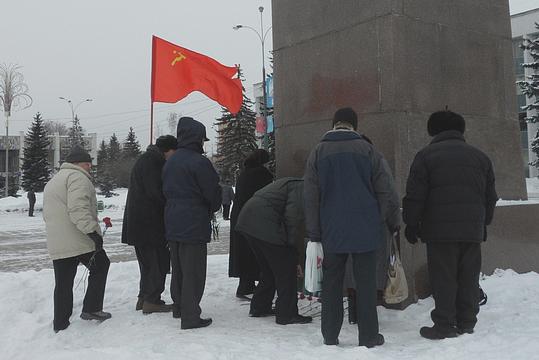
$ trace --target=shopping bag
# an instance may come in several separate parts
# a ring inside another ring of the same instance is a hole
[[[322,269],[323,253],[322,244],[319,242],[313,242],[309,241],[307,244],[306,253],[306,260],[304,273],[305,277],[305,289],[312,294],[322,291]]]
[[[397,231],[392,237],[390,248],[388,275],[388,279],[384,294],[384,301],[388,304],[397,304],[402,302],[408,298],[408,287],[404,269],[401,260],[399,251],[397,245],[397,241],[400,237],[400,233]]]

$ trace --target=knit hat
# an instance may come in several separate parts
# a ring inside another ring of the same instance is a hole
[[[459,114],[448,110],[435,112],[429,116],[427,127],[428,127],[428,132],[430,136],[435,136],[444,131],[453,130],[459,131],[460,133],[464,134],[465,130],[465,121],[463,117]]]
[[[156,145],[159,149],[160,151],[165,152],[170,151],[168,150],[173,150],[177,149],[177,138],[171,135],[163,135],[165,136],[160,136],[156,141]]]
[[[71,150],[68,155],[66,159],[66,162],[71,163],[85,163],[83,162],[91,163],[92,159],[88,152],[83,148],[81,146],[75,145]]]
[[[335,127],[336,124],[340,123],[344,123],[348,124],[352,126],[354,130],[357,130],[358,126],[358,117],[355,111],[351,108],[342,108],[338,110],[337,110],[333,118],[332,126]]]

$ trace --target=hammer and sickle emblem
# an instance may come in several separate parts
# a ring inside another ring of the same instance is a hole
[[[187,58],[184,55],[178,51],[174,50],[173,53],[177,55],[176,56],[173,60],[171,64],[171,66],[173,66],[178,62],[179,62],[183,60]]]

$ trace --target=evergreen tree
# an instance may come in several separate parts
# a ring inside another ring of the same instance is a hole
[[[9,178],[8,185],[9,186],[8,191],[8,196],[17,197],[18,197],[17,193],[19,189],[18,178],[17,176],[9,174]],[[2,195],[5,193],[5,177],[1,175],[0,180],[0,191]]]
[[[70,150],[77,145],[87,149],[88,145],[83,137],[85,132],[81,125],[80,126],[80,121],[76,115],[71,127],[68,130],[68,145]]]
[[[43,125],[43,120],[39,112],[34,116],[34,120],[25,138],[25,143],[23,152],[24,156],[22,167],[22,186],[25,191],[33,190],[40,193],[50,178],[51,169],[48,159],[48,155],[50,143]]]
[[[531,144],[531,149],[535,154],[536,156],[536,160],[533,161],[528,164],[539,169],[539,130],[538,130],[534,139]]]
[[[129,132],[123,145],[122,150],[122,157],[125,159],[136,159],[141,153],[141,148],[134,131],[132,127],[130,127]]]
[[[243,87],[243,102],[239,112],[234,116],[227,110],[224,107],[220,118],[216,119],[216,124],[218,134],[217,143],[216,165],[220,172],[222,180],[234,181],[237,174],[242,167],[244,161],[248,154],[257,148],[255,135],[256,121],[256,114],[251,110],[253,103],[245,94],[245,90]],[[243,81],[243,77],[240,71],[240,76]]]
[[[533,69],[533,74],[526,76],[525,80],[517,82],[522,92],[532,101],[522,109],[528,111],[528,116],[524,119],[528,122],[533,123],[539,122],[539,36],[534,39],[525,39],[520,47],[529,53],[534,61],[522,64],[523,68]],[[539,159],[539,131],[538,131],[531,145],[531,149],[536,155],[538,159]],[[532,166],[539,168],[539,161],[537,159],[529,163]],[[539,30],[539,23],[535,23],[536,28]]]
[[[121,161],[117,163],[115,167],[115,171],[117,176],[117,185],[120,187],[128,187],[129,185],[130,174],[133,166],[136,160],[141,153],[140,146],[132,127],[131,126],[129,132],[123,144],[121,151]]]
[[[120,170],[119,166],[122,160],[121,157],[122,150],[119,142],[117,137],[114,132],[110,139],[108,146],[108,152],[107,165],[111,179],[112,185],[114,189],[120,186]]]
[[[103,139],[97,154],[97,165],[96,184],[100,189],[102,194],[107,197],[111,197],[113,195],[112,191],[114,188],[114,183],[111,175],[109,152],[108,146]]]

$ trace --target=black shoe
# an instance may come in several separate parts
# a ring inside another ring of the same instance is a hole
[[[275,314],[275,310],[273,309],[268,310],[270,311],[250,311],[249,313],[249,317],[265,317],[274,316]]]
[[[443,331],[442,331],[434,326],[430,327],[422,327],[420,330],[420,335],[425,338],[431,340],[439,340],[447,338],[454,338],[458,335],[456,330],[455,329],[451,329]]]
[[[249,301],[249,303],[252,299],[252,297],[249,297],[245,295],[237,294],[236,293],[236,297],[241,300],[244,301]]]
[[[99,311],[95,312],[82,312],[80,316],[82,320],[94,320],[103,321],[111,318],[111,314],[107,312],[102,311]]]
[[[339,341],[338,339],[332,340],[328,340],[324,339],[324,344],[327,345],[339,345]]]
[[[312,317],[310,316],[303,316],[298,314],[290,318],[276,318],[276,323],[280,325],[297,324],[304,324],[311,323],[312,321]]]
[[[181,325],[181,329],[185,330],[188,329],[193,329],[206,327],[213,323],[211,318],[204,319],[200,318],[198,323],[190,324],[186,324],[182,323]]]
[[[136,311],[139,311],[143,309],[144,299],[143,297],[138,297],[136,305]]]
[[[58,333],[60,331],[65,330],[68,326],[69,328],[70,322],[67,322],[67,324],[57,327],[53,327],[55,328],[53,329],[55,333]]]
[[[472,334],[474,333],[474,329],[472,328],[459,328],[458,326],[457,331],[457,332],[459,335],[468,334]]]
[[[372,348],[376,346],[380,346],[384,344],[385,342],[384,336],[381,334],[377,334],[372,340],[362,343],[361,341],[359,344],[359,346],[364,346],[368,348]]]
[[[162,313],[169,312],[173,311],[173,305],[171,304],[166,304],[163,302],[159,302],[158,304],[154,304],[147,301],[144,301],[143,308],[142,310],[143,314],[149,314],[158,312]]]

